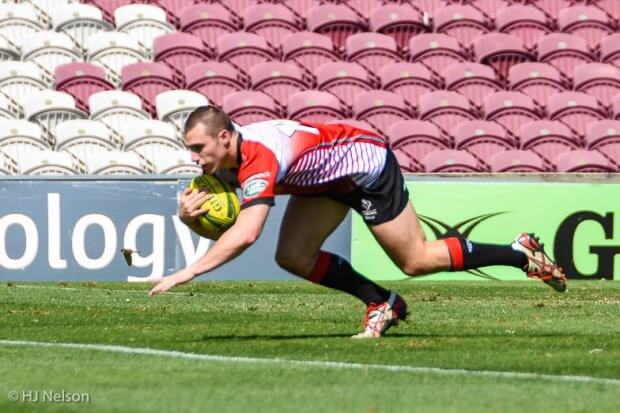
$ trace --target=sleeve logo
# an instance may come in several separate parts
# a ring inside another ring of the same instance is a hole
[[[247,182],[244,186],[243,191],[243,195],[246,199],[257,195],[263,192],[268,186],[268,181],[261,179],[254,179]]]

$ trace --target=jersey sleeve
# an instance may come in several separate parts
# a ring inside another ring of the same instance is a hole
[[[257,142],[243,142],[242,153],[242,161],[239,169],[238,176],[242,194],[241,208],[247,207],[258,204],[274,205],[276,179],[278,174],[279,166],[275,154],[265,146]]]

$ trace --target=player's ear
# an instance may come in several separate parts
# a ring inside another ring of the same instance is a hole
[[[231,140],[232,135],[228,130],[224,129],[223,129],[219,132],[218,137],[218,138],[222,144],[227,145],[229,145]]]

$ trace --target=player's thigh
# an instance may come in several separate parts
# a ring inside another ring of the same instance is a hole
[[[348,207],[330,198],[321,196],[315,197],[309,197],[291,196],[288,203],[281,225],[279,239],[276,254],[276,259],[279,264],[291,270],[296,270],[309,273],[313,267],[321,247],[327,237],[334,231],[347,215]]]
[[[395,264],[401,268],[405,267],[413,260],[420,257],[424,252],[426,238],[421,225],[411,201],[408,201],[407,206],[396,217],[389,221],[376,225],[369,225],[369,228],[375,238]]]

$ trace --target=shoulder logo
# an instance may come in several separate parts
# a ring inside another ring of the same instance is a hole
[[[253,179],[246,182],[243,188],[243,197],[247,198],[255,196],[263,192],[267,188],[268,184],[267,180],[261,179]]]

